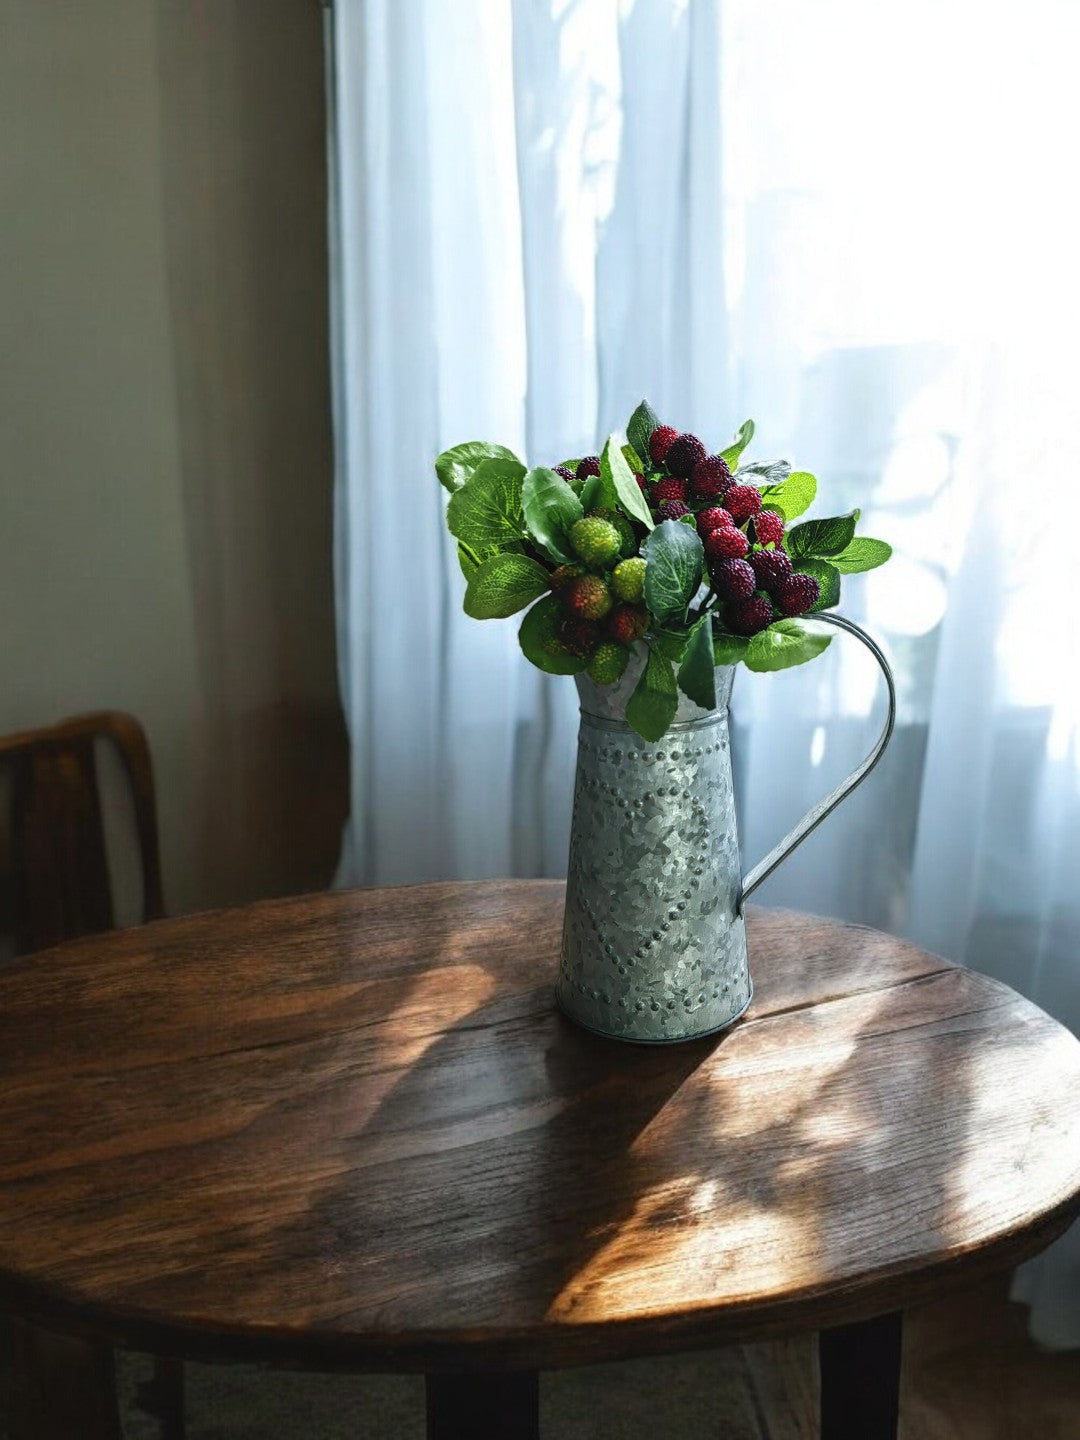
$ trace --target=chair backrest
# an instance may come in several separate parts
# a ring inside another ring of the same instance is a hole
[[[142,874],[142,921],[159,918],[164,914],[155,798],[150,754],[144,730],[133,716],[111,711],[74,717],[47,728],[0,738],[0,770],[9,772],[11,819],[6,859],[0,852],[0,868],[8,915],[3,928],[11,930],[17,955],[114,927],[114,913],[95,743],[104,740],[116,748],[130,789]]]

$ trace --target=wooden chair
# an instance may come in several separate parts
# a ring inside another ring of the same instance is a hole
[[[114,894],[109,869],[98,763],[99,746],[111,746],[121,763],[131,799],[141,870],[141,922],[164,916],[156,806],[150,753],[144,730],[133,716],[109,711],[73,717],[51,727],[0,738],[0,777],[7,777],[11,822],[0,835],[0,932],[10,937],[9,950],[22,955],[115,926]],[[19,1323],[15,1332],[15,1359],[25,1383],[16,1387],[17,1418],[25,1435],[46,1440],[36,1392],[62,1384],[80,1392],[89,1408],[103,1411],[100,1426],[92,1424],[87,1408],[80,1411],[80,1434],[91,1423],[94,1434],[106,1434],[115,1422],[106,1412],[115,1408],[111,1354],[106,1347],[54,1336]],[[140,1392],[140,1405],[161,1419],[163,1440],[183,1440],[183,1368],[179,1360],[157,1358],[154,1379]]]

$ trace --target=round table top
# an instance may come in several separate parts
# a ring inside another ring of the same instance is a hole
[[[0,1304],[54,1324],[87,1324],[120,1342],[197,1356],[242,1356],[332,1368],[549,1367],[837,1324],[894,1309],[1037,1251],[1080,1209],[1080,1042],[1005,986],[869,929],[780,911],[750,911],[749,941],[756,996],[746,1019],[722,1036],[670,1047],[631,1047],[578,1030],[552,1004],[564,892],[557,882],[487,882],[326,894],[198,915],[65,945],[0,971]]]

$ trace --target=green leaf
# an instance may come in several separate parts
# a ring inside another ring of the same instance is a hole
[[[797,561],[793,567],[796,572],[809,575],[818,581],[820,589],[819,597],[809,613],[831,608],[840,603],[841,582],[839,569],[833,564],[823,559],[810,558]]]
[[[643,553],[647,563],[644,584],[645,603],[660,624],[684,622],[687,607],[700,585],[703,571],[704,553],[701,541],[695,530],[674,520],[667,520],[656,527],[646,540]]]
[[[487,546],[475,549],[458,542],[457,549],[459,565],[466,581],[470,581],[477,570],[485,561],[500,553],[511,553],[524,554],[524,548],[519,543],[505,547]]]
[[[790,530],[786,537],[786,546],[793,559],[804,557],[831,557],[839,554],[852,542],[857,516],[852,512],[846,515],[804,522]]]
[[[678,673],[678,686],[694,703],[707,710],[716,709],[715,668],[712,638],[712,616],[707,614],[701,617],[692,628],[684,657]]]
[[[515,459],[489,458],[481,461],[466,484],[451,496],[447,509],[447,524],[451,534],[474,549],[494,545],[501,546],[522,540],[525,527],[522,495],[525,467]]]
[[[728,666],[736,664],[743,660],[750,642],[747,637],[733,635],[726,633],[713,634],[713,657],[715,666]]]
[[[722,452],[722,457],[731,469],[735,468],[741,455],[752,439],[755,430],[754,421],[747,419],[737,433],[734,443]]]
[[[527,659],[537,667],[549,674],[576,674],[586,669],[588,660],[570,654],[556,644],[556,626],[563,612],[557,596],[549,595],[538,601],[526,615],[519,629],[519,644]]]
[[[704,568],[704,550],[696,530],[676,520],[664,520],[647,538],[641,552],[645,557],[645,603],[661,625],[684,625],[688,605],[696,594]]]
[[[650,634],[653,645],[663,656],[674,664],[679,664],[683,659],[690,633],[687,628],[677,629],[655,625],[650,628]]]
[[[892,547],[886,542],[866,537],[855,537],[843,551],[832,556],[832,564],[841,572],[847,574],[865,572],[883,564],[892,556]]]
[[[514,453],[503,446],[478,441],[459,444],[441,453],[435,461],[436,473],[443,486],[452,493],[461,488],[472,476],[479,465],[486,459],[495,458],[505,459],[520,463]]]
[[[649,444],[653,431],[659,426],[659,418],[644,398],[634,411],[627,426],[627,437],[630,444],[640,457],[647,457],[649,453]]]
[[[549,590],[549,571],[526,555],[498,554],[482,563],[469,581],[464,598],[464,612],[476,619],[504,618],[512,615]]]
[[[649,646],[647,665],[626,705],[626,719],[633,729],[646,740],[652,742],[659,740],[672,722],[678,707],[678,696],[675,676],[671,663],[654,648]]]
[[[777,671],[807,662],[822,653],[830,643],[833,636],[815,631],[809,631],[797,620],[785,619],[776,622],[750,639],[744,658],[748,669],[758,672]]]
[[[572,556],[566,539],[569,529],[585,515],[581,502],[565,480],[546,467],[538,467],[528,471],[523,484],[522,500],[525,522],[530,534],[542,550],[558,563],[570,563]]]
[[[654,524],[648,504],[614,437],[610,436],[606,442],[601,455],[601,480],[606,504],[612,508],[617,504],[632,518],[637,520],[651,530]]]
[[[762,499],[766,507],[778,510],[787,521],[805,512],[816,498],[817,484],[816,478],[808,472],[792,472],[786,479],[778,483],[768,485],[762,489]]]
[[[632,445],[626,444],[621,447],[621,452],[631,470],[632,473],[643,473],[644,467],[641,457]]]
[[[471,580],[479,567],[481,562],[478,556],[469,547],[458,541],[457,548],[457,555],[460,569],[467,582]]]
[[[778,485],[791,474],[791,466],[787,461],[780,460],[771,462],[751,462],[738,467],[734,477],[741,483],[760,484],[762,480],[771,485]]]
[[[601,476],[592,475],[585,479],[579,493],[579,497],[584,513],[588,513],[594,509],[601,508],[603,504],[603,498],[604,484]],[[615,508],[615,501],[611,499],[606,508]]]

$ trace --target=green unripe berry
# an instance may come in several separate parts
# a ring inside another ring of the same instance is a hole
[[[631,556],[636,553],[638,542],[633,527],[629,520],[617,510],[607,509],[598,509],[589,512],[589,517],[596,517],[606,520],[615,527],[620,537],[620,555],[625,556]]]
[[[643,558],[631,558],[621,561],[615,568],[612,575],[612,585],[616,595],[619,599],[631,604],[638,604],[643,600],[646,562]]]
[[[609,521],[596,517],[586,517],[574,524],[569,533],[570,542],[576,554],[589,566],[602,567],[617,557],[620,551],[621,539],[618,531]]]
[[[622,676],[630,657],[630,652],[626,647],[612,642],[606,642],[599,645],[592,656],[587,673],[597,685],[610,685],[616,683]]]

